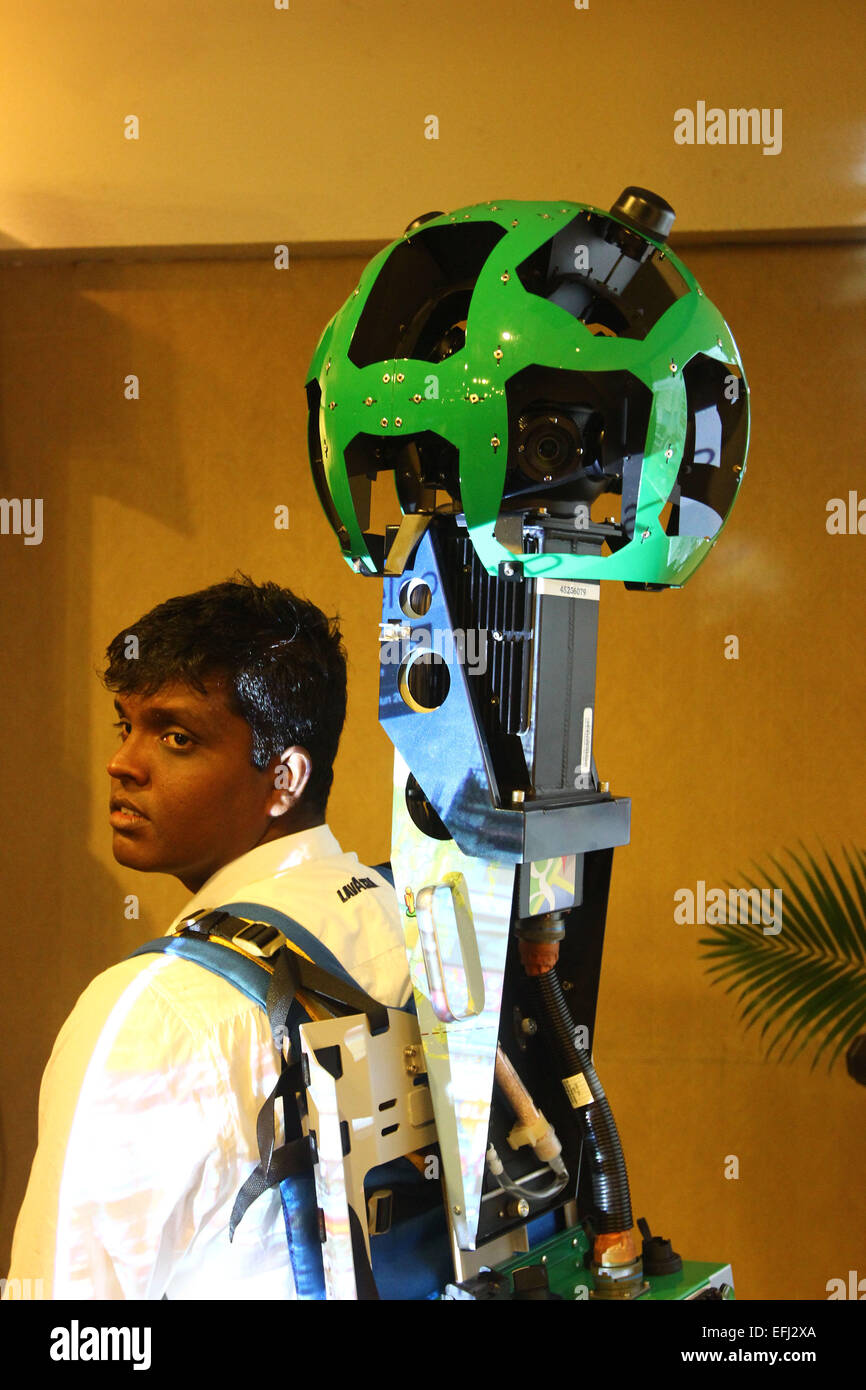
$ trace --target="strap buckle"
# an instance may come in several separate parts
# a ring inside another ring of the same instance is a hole
[[[229,939],[234,944],[241,945],[247,953],[267,959],[275,955],[286,941],[283,934],[276,928],[269,924],[258,922],[248,922]]]
[[[284,934],[269,924],[233,917],[228,912],[202,909],[192,914],[177,925],[176,934],[186,933],[234,945],[245,954],[264,959],[274,956],[285,942]],[[235,932],[230,932],[230,924],[235,922],[240,924]]]
[[[210,935],[214,928],[230,915],[226,912],[204,909],[200,909],[179,922],[173,934],[178,935],[188,933],[206,937]]]
[[[372,1236],[388,1233],[392,1225],[394,1195],[392,1190],[381,1189],[373,1192],[367,1201],[368,1233]]]

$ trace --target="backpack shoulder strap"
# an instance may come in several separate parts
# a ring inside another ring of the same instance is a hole
[[[140,946],[130,954],[130,958],[152,953],[163,953],[190,960],[207,970],[226,979],[254,1002],[265,1008],[268,990],[272,979],[272,972],[260,961],[236,951],[229,951],[219,942],[200,935],[173,935],[155,939]]]
[[[291,986],[283,1017],[270,1019],[274,1030],[285,1025],[289,1006],[299,990],[316,993],[345,1010],[366,1014],[374,1033],[387,1028],[387,1008],[362,990],[326,946],[296,920],[276,908],[249,902],[235,902],[211,911],[201,911],[184,920],[174,934],[144,944],[131,953],[131,957],[149,953],[174,954],[193,961],[208,970],[230,981],[271,1014],[283,1008],[282,994]]]
[[[248,901],[232,901],[218,910],[232,917],[255,923],[265,923],[281,935],[295,952],[353,988],[358,989],[357,983],[345,969],[334,954],[310,931],[296,920],[280,910],[266,905]],[[249,937],[238,942],[243,949],[247,949]]]

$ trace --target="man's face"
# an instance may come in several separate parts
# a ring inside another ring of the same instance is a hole
[[[127,867],[176,875],[193,893],[219,868],[261,843],[286,833],[291,817],[270,814],[278,799],[275,789],[274,764],[262,771],[251,764],[252,733],[246,721],[227,707],[223,682],[213,677],[204,696],[184,683],[165,685],[153,695],[121,694],[115,701],[121,742],[106,768],[111,779],[110,819],[113,827],[114,859]]]

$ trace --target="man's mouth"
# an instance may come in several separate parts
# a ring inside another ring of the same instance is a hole
[[[125,798],[117,798],[113,797],[110,801],[110,822],[116,829],[128,829],[138,825],[145,824],[149,818],[133,803]]]

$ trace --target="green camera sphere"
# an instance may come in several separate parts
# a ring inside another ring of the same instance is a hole
[[[420,218],[368,264],[355,291],[326,327],[312,360],[307,385],[310,457],[319,497],[349,563],[362,574],[381,572],[385,547],[370,531],[371,485],[390,485],[394,525],[405,515],[448,510],[462,515],[481,563],[493,575],[504,562],[521,565],[525,577],[590,580],[609,578],[640,586],[679,586],[687,580],[719,538],[744,475],[749,433],[748,387],[735,342],[723,318],[663,239],[674,216],[667,204],[641,189],[627,189],[610,213],[582,203],[489,202]],[[502,543],[502,517],[542,510],[572,517],[588,543],[577,553],[517,554]]]

